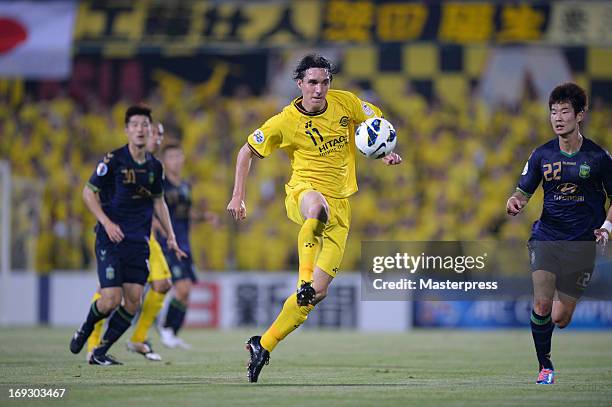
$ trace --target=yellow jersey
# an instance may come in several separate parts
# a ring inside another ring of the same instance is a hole
[[[248,136],[248,144],[254,154],[260,158],[266,157],[279,147],[287,153],[291,161],[292,175],[287,185],[291,187],[300,183],[308,183],[316,190],[325,195],[335,198],[345,198],[358,191],[355,170],[355,153],[354,136],[356,127],[362,122],[371,117],[382,117],[381,109],[369,103],[362,101],[351,92],[331,89],[327,93],[325,106],[321,111],[312,113],[305,111],[301,105],[302,97],[296,98],[279,113],[268,120],[258,129]]]

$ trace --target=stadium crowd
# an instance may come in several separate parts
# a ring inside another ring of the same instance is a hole
[[[351,201],[353,222],[343,264],[344,271],[358,268],[361,240],[474,240],[507,239],[522,241],[528,239],[531,222],[538,217],[541,204],[526,207],[527,216],[516,218],[505,217],[505,200],[514,189],[524,163],[531,149],[552,137],[547,110],[540,101],[525,99],[519,107],[491,110],[483,103],[467,95],[461,104],[440,99],[428,101],[407,86],[390,96],[361,88],[340,78],[333,86],[350,90],[380,106],[398,131],[398,151],[405,160],[400,172],[361,157],[357,160],[359,191]],[[284,270],[297,268],[297,254],[294,241],[297,226],[285,220],[284,185],[290,174],[290,162],[279,157],[254,162],[247,189],[247,221],[236,226],[224,212],[232,190],[235,155],[247,136],[285,103],[272,95],[253,96],[243,87],[232,97],[211,95],[201,98],[189,87],[178,88],[162,81],[145,102],[153,108],[154,118],[166,126],[166,142],[182,142],[186,156],[186,172],[192,181],[194,199],[199,209],[217,212],[223,221],[216,223],[193,224],[192,241],[196,264],[200,270]],[[47,100],[32,100],[23,92],[17,94],[0,85],[0,158],[9,160],[14,174],[20,179],[32,180],[42,185],[37,235],[28,242],[36,254],[35,268],[42,273],[57,269],[79,269],[93,267],[94,218],[86,210],[81,195],[82,188],[99,160],[109,151],[127,140],[121,126],[123,113],[131,101],[120,101],[111,106],[103,106],[93,98],[85,103],[63,96]],[[612,111],[594,100],[581,133],[608,148],[612,139]],[[15,205],[14,216],[37,216]],[[533,199],[541,202],[541,191]]]

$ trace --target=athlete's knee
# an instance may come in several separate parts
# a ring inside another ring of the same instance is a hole
[[[140,298],[130,300],[126,297],[127,298],[124,298],[123,308],[128,312],[131,314],[135,314],[141,306],[141,302]]]
[[[174,288],[174,297],[181,302],[185,304],[188,302],[192,284],[191,285],[191,280],[187,279],[181,279],[176,282]]]
[[[97,300],[96,305],[99,311],[104,313],[108,313],[118,307],[121,303],[122,297],[120,293],[111,293],[113,294],[102,293],[102,297]]]
[[[552,311],[552,300],[546,299],[534,299],[534,309],[535,313],[541,316],[549,315]]]
[[[133,314],[140,308],[142,301],[141,297],[142,295],[142,291],[138,292],[139,291],[133,292],[135,291],[129,291],[124,293],[123,304],[123,308],[129,313]]]
[[[311,218],[315,218],[324,224],[327,224],[329,217],[329,208],[326,202],[315,202],[307,209],[306,213],[306,217]]]
[[[178,291],[178,289],[175,293],[175,298],[184,304],[185,304],[188,302],[189,298],[189,294],[190,294],[189,290],[184,290]]]
[[[170,280],[168,279],[164,279],[162,280],[155,280],[151,282],[151,288],[156,292],[161,294],[165,294],[169,291],[172,286]]]
[[[568,326],[571,321],[572,317],[572,315],[563,313],[565,314],[555,315],[554,315],[552,319],[554,324],[558,326],[558,328],[562,329]]]

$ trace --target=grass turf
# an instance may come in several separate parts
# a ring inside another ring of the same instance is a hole
[[[67,329],[29,328],[1,328],[0,333],[0,405],[50,405],[75,406],[144,405],[148,407],[180,405],[233,406],[287,406],[316,405],[341,406],[370,405],[404,406],[408,405],[431,406],[435,405],[506,406],[545,404],[566,405],[610,405],[612,401],[612,335],[607,332],[556,331],[553,340],[553,359],[558,373],[556,386],[540,386],[533,384],[538,373],[529,330],[473,331],[418,330],[401,334],[363,334],[354,332],[305,330],[294,333],[272,353],[270,365],[265,367],[257,384],[247,384],[245,365],[248,356],[243,343],[252,331],[185,331],[182,336],[195,347],[191,351],[163,349],[154,333],[152,343],[165,360],[151,363],[139,355],[126,352],[124,345],[128,333],[110,351],[126,365],[109,367],[90,366],[85,363],[85,349],[78,357],[69,353],[68,344],[72,331]],[[9,388],[67,388],[63,399],[8,399]]]

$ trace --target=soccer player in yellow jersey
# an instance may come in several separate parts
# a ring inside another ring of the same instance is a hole
[[[134,329],[133,335],[127,345],[128,350],[141,354],[147,359],[153,361],[161,361],[161,356],[153,350],[150,343],[147,339],[147,334],[163,305],[165,296],[171,287],[171,274],[161,247],[155,238],[155,229],[160,227],[154,217],[152,231],[149,240],[149,276],[147,281],[149,288],[143,302],[139,317]],[[164,135],[164,129],[162,124],[158,122],[155,126],[152,126],[151,133],[147,143],[146,149],[152,154],[156,153],[163,141]],[[95,324],[94,330],[88,340],[88,362],[95,347],[99,346],[104,319]],[[96,301],[100,296],[99,291],[94,294],[92,301]]]
[[[237,220],[246,219],[245,184],[253,156],[263,159],[279,148],[286,152],[291,160],[292,176],[286,186],[286,207],[288,218],[302,226],[298,236],[299,271],[297,292],[289,296],[276,320],[262,336],[253,336],[247,342],[247,349],[250,353],[248,372],[249,382],[256,382],[263,366],[269,362],[269,354],[281,340],[303,323],[316,304],[325,298],[329,285],[338,271],[343,255],[351,218],[350,206],[347,198],[357,191],[355,164],[354,130],[357,125],[370,117],[381,117],[381,110],[349,92],[329,89],[332,80],[333,68],[327,59],[318,55],[307,55],[301,59],[293,75],[302,95],[252,133],[238,154],[233,194],[226,210]],[[402,163],[399,154],[392,153],[382,159],[385,164],[392,165]]]

